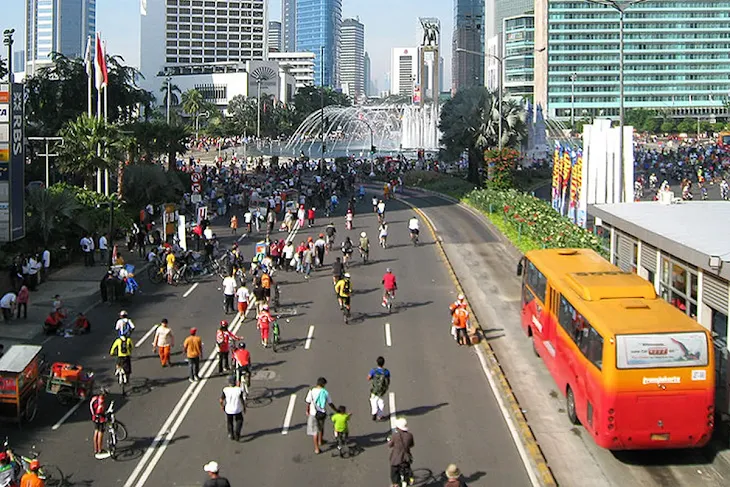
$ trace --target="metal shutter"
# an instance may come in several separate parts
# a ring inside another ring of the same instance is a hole
[[[712,308],[727,315],[728,315],[728,299],[729,289],[728,282],[720,279],[708,273],[703,273],[703,279],[702,283],[703,291],[703,302]]]
[[[641,250],[641,263],[642,267],[652,272],[656,273],[657,255],[657,249],[643,242],[642,241]]]
[[[623,271],[630,272],[632,271],[633,243],[629,237],[623,234],[616,232],[618,261],[619,259],[618,265]]]

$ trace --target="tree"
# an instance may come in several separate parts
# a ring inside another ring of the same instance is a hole
[[[690,118],[686,118],[677,124],[676,129],[679,133],[688,133],[686,134],[696,133],[697,127],[697,120]]]
[[[322,96],[324,96],[324,106],[328,106],[332,105],[339,106],[352,106],[352,101],[348,96],[329,87],[324,87],[307,86],[299,89],[294,97],[293,102],[295,109],[294,125],[297,127],[312,113],[322,108]]]
[[[172,107],[177,106],[180,102],[180,97],[181,91],[179,87],[175,84],[170,82],[170,89],[169,87],[170,95],[170,106]],[[168,81],[167,78],[163,83],[159,91],[163,94],[162,100],[162,104],[165,108],[167,105]]]
[[[676,126],[675,122],[671,119],[665,119],[662,123],[660,127],[661,132],[664,133],[675,133],[676,131]]]
[[[193,118],[193,126],[196,127],[196,138],[197,136],[198,116],[201,112],[204,100],[201,92],[195,89],[191,89],[182,93],[182,110]]]
[[[35,237],[42,242],[44,246],[48,245],[53,235],[55,240],[59,237],[58,232],[67,230],[69,223],[73,221],[74,213],[81,207],[72,193],[64,191],[59,192],[48,189],[34,188],[28,192],[26,199],[26,210],[28,233],[31,238]]]
[[[455,159],[466,150],[468,154],[469,166],[468,181],[480,185],[481,181],[480,169],[483,165],[483,154],[485,149],[499,147],[499,119],[502,115],[502,147],[515,147],[526,135],[526,125],[524,119],[524,111],[515,99],[504,101],[500,110],[498,95],[482,87],[472,87],[457,92],[455,96],[443,105],[439,125],[442,135],[441,142],[444,146],[444,155],[448,158]]]
[[[75,120],[66,123],[60,132],[60,136],[64,138],[64,145],[59,148],[59,168],[61,172],[72,175],[85,186],[90,182],[93,175],[97,170],[113,169],[117,160],[122,157],[124,149],[122,137],[117,127],[95,118],[83,114]]]

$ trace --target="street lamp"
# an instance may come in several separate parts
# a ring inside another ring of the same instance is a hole
[[[210,117],[210,113],[207,111],[203,112],[196,113],[195,118],[195,119],[196,141],[199,137],[198,133],[199,131],[199,117],[203,116],[206,119]]]
[[[14,76],[12,62],[12,57],[13,35],[16,29],[5,29],[3,32],[3,45],[7,46],[8,52],[8,81],[11,85],[14,81]]]
[[[570,77],[571,85],[571,130],[575,131],[575,83],[577,80],[577,73],[573,72]]]
[[[625,188],[626,184],[625,180],[624,161],[624,118],[625,114],[624,99],[624,31],[625,13],[627,9],[635,5],[646,2],[648,0],[583,0],[589,3],[604,6],[612,9],[619,13],[619,131],[619,146],[621,175],[620,176],[620,200],[625,200]]]
[[[171,98],[171,81],[172,79],[169,75],[165,78],[167,86],[166,87],[167,91],[166,104],[166,121],[169,126],[170,124],[170,120]]]
[[[498,62],[500,67],[499,72],[499,90],[498,94],[499,114],[499,125],[498,132],[499,136],[498,145],[501,154],[503,147],[502,109],[503,111],[503,90],[504,61],[512,58],[523,57],[527,53],[512,54],[501,57],[490,53],[474,51],[461,48],[457,48],[456,51],[479,56],[489,57],[494,59]],[[542,52],[546,50],[546,48],[542,48],[534,51],[535,52]]]
[[[257,89],[257,139],[260,139],[260,123],[261,119],[260,116],[261,112],[260,107],[261,85],[261,79],[260,77],[256,77]]]

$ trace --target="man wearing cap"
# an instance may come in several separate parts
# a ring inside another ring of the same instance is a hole
[[[0,451],[0,486],[8,486],[15,485],[17,480],[16,473],[16,461],[11,449],[6,451]]]
[[[29,465],[29,469],[22,477],[20,481],[19,487],[44,487],[45,483],[39,476],[40,463],[37,459],[33,459]]]
[[[454,464],[450,464],[444,472],[447,479],[443,487],[468,487],[461,477],[461,473],[458,467]]]
[[[246,409],[245,394],[242,388],[237,384],[235,374],[228,378],[228,386],[224,387],[219,401],[222,409],[226,415],[228,434],[229,439],[236,441],[240,441],[241,431],[243,426],[244,416]]]
[[[230,482],[226,478],[219,476],[219,467],[218,463],[214,461],[209,461],[204,467],[204,471],[207,472],[209,477],[203,485],[203,487],[231,487]]]
[[[392,436],[388,441],[388,445],[390,449],[390,470],[391,480],[393,487],[398,487],[400,484],[400,478],[401,472],[413,484],[413,474],[411,468],[412,459],[411,450],[414,446],[414,439],[412,434],[408,430],[407,420],[401,417],[396,419],[395,424],[395,429]]]
[[[199,380],[199,369],[200,359],[202,355],[202,340],[197,334],[197,328],[194,327],[190,329],[190,335],[183,341],[183,349],[186,355],[189,367],[189,381],[192,382]]]

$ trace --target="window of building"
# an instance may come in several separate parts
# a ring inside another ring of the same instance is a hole
[[[697,273],[684,263],[667,257],[662,257],[661,266],[660,295],[667,301],[691,317],[696,319],[697,315]]]

